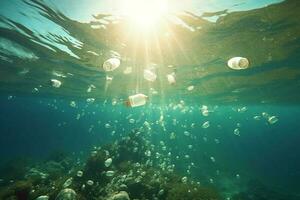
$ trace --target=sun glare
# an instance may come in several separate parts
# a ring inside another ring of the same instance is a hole
[[[145,31],[146,30],[150,30],[156,27],[163,17],[167,15],[169,11],[168,4],[167,0],[128,0],[123,2],[121,10],[121,13],[127,17],[130,22],[134,27],[137,30]]]

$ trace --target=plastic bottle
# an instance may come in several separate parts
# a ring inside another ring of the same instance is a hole
[[[229,68],[230,67],[231,69],[238,70],[245,69],[249,67],[249,60],[247,58],[241,57],[234,57],[230,59],[229,59],[227,64]]]
[[[128,100],[125,102],[128,107],[135,107],[145,105],[148,99],[148,96],[147,96],[143,94],[137,94],[135,95],[129,96]]]
[[[144,78],[149,81],[154,82],[156,80],[157,76],[154,72],[148,69],[145,69],[144,72]]]
[[[120,59],[116,58],[110,58],[104,62],[103,65],[103,69],[106,71],[113,71],[120,66]]]
[[[171,84],[175,84],[176,83],[175,74],[176,73],[170,73],[172,74],[167,74],[167,79],[170,85]]]
[[[59,88],[61,85],[62,84],[61,81],[55,79],[51,79],[50,81],[52,86],[56,88]]]

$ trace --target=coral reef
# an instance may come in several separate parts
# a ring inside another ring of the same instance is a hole
[[[23,176],[23,181],[18,181],[12,184],[7,184],[0,192],[0,199],[16,199],[27,200],[31,199],[54,200],[66,199],[91,200],[124,200],[135,199],[144,200],[148,199],[165,200],[174,200],[178,199],[183,200],[197,199],[214,200],[221,199],[215,190],[201,186],[190,180],[182,181],[182,177],[174,173],[173,170],[167,170],[168,168],[154,165],[155,155],[151,155],[150,150],[153,150],[142,131],[136,130],[112,144],[104,145],[93,150],[85,163],[79,163],[75,164],[70,157],[59,154],[52,155],[48,161],[37,164],[26,171]]]

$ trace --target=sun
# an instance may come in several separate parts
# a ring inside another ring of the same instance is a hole
[[[168,1],[166,0],[124,0],[123,2],[122,0],[121,10],[121,14],[125,16],[136,30],[145,31],[153,30],[160,22],[169,12],[169,8]]]

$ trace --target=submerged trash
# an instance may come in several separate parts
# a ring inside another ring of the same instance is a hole
[[[45,195],[43,195],[38,197],[34,200],[48,200],[49,198],[49,196]]]
[[[86,101],[88,103],[93,103],[95,100],[95,98],[87,98]]]
[[[103,65],[103,69],[106,71],[113,71],[120,66],[120,59],[116,58],[110,58],[104,62]]]
[[[275,116],[272,116],[268,118],[268,122],[271,124],[275,124],[278,120],[279,119]]]
[[[238,70],[245,69],[249,67],[249,62],[247,58],[241,57],[234,57],[230,59],[229,59],[227,64],[229,68],[230,67],[231,69]]]
[[[91,186],[95,183],[91,180],[88,180],[86,183],[87,185]]]
[[[97,88],[92,84],[90,85],[89,86],[87,90],[88,93],[92,91],[92,89],[93,89]]]
[[[77,175],[76,173],[77,177],[82,177],[83,176],[83,172],[81,171],[77,171]]]
[[[262,117],[257,115],[252,118],[255,120],[260,120],[261,118]]]
[[[206,105],[202,105],[201,110],[203,116],[208,116],[209,114],[208,107]]]
[[[75,101],[71,101],[70,104],[71,107],[76,107],[76,102]]]
[[[235,129],[234,130],[234,134],[238,136],[240,136],[240,132],[238,128],[237,128]]]
[[[113,80],[113,76],[106,76],[106,80],[107,82],[111,82]]]
[[[183,184],[187,183],[187,177],[185,175],[184,177],[182,177],[181,181],[183,182],[181,183],[185,183]]]
[[[187,89],[188,91],[192,91],[194,88],[194,86],[192,85],[190,86],[188,86]]]
[[[149,81],[154,82],[156,80],[157,76],[154,72],[148,69],[145,69],[144,72],[144,78]]]
[[[68,187],[72,184],[73,180],[73,178],[70,178],[66,180],[63,185],[63,188],[67,188]]]
[[[61,190],[57,196],[55,200],[76,200],[76,196],[77,196],[76,192],[72,189],[68,188]]]
[[[110,177],[114,175],[114,171],[107,171],[106,174],[106,176]]]
[[[108,158],[105,162],[106,163],[104,163],[106,167],[109,167],[112,163],[112,158]]]
[[[130,200],[128,193],[124,191],[120,191],[120,192],[112,196],[109,200]]]
[[[51,81],[51,85],[56,88],[59,88],[61,85],[62,84],[61,81],[54,79],[49,80]]]
[[[129,123],[134,124],[135,122],[135,120],[133,119],[129,119]]]
[[[172,74],[167,74],[167,79],[169,83],[170,85],[171,83],[171,85],[176,83],[175,74],[176,73],[170,73]]]
[[[138,94],[130,96],[129,97],[127,101],[125,101],[126,106],[131,107],[136,107],[140,106],[145,105],[148,99],[148,96],[147,96],[143,94]]]
[[[214,157],[212,156],[211,155],[210,159],[213,163],[214,162],[216,161]]]
[[[202,124],[202,128],[206,129],[206,127],[207,129],[210,125],[209,121],[207,121]]]

